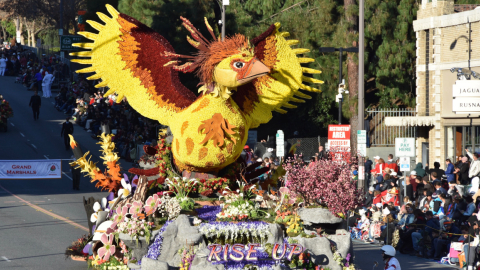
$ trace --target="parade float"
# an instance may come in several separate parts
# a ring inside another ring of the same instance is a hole
[[[125,96],[132,107],[140,113],[169,127],[169,132],[161,131],[156,145],[145,146],[140,168],[132,168],[122,175],[112,135],[103,134],[100,138],[105,170],[101,170],[89,158],[89,151],[84,154],[72,136],[71,145],[76,159],[71,165],[80,168],[100,190],[107,192],[105,198],[87,198],[84,202],[91,233],[76,240],[66,250],[66,255],[78,260],[84,260],[94,269],[248,269],[355,269],[350,236],[343,219],[347,211],[359,205],[360,194],[350,174],[350,164],[334,160],[321,160],[309,168],[294,159],[285,161],[273,172],[257,163],[247,165],[243,150],[249,130],[269,121],[273,111],[285,113],[282,107],[295,108],[289,102],[303,102],[302,98],[311,98],[299,90],[320,91],[303,83],[323,83],[303,73],[316,74],[320,71],[300,66],[314,60],[295,56],[309,51],[304,49],[291,49],[298,41],[285,39],[289,33],[279,31],[280,23],[273,24],[261,35],[251,40],[240,34],[222,39],[216,38],[206,18],[206,27],[213,39],[207,39],[184,17],[183,26],[192,34],[186,40],[199,51],[193,56],[178,55],[164,38],[136,20],[107,6],[110,16],[98,13],[104,24],[86,21],[100,33],[78,33],[95,42],[73,45],[90,50],[71,54],[75,56],[91,58],[74,60],[91,66],[76,72],[96,72],[89,80],[103,80],[96,87],[110,87],[106,95],[117,93],[119,102]],[[179,72],[195,72],[201,81],[198,98],[179,82]],[[267,175],[263,181],[258,181],[260,175]]]

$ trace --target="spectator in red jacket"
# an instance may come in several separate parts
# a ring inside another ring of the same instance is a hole
[[[398,174],[398,166],[395,160],[393,160],[393,156],[394,155],[390,154],[388,156],[388,161],[387,161],[385,166],[387,167],[385,168],[390,168],[391,170],[397,172]]]
[[[385,168],[385,163],[383,159],[377,156],[375,158],[376,163],[375,168],[370,172],[375,175],[378,174],[383,174]],[[378,162],[377,160],[378,157]]]

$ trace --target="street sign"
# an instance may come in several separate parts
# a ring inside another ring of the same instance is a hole
[[[400,171],[410,171],[410,157],[400,157]]]
[[[335,151],[335,152],[339,151],[344,152],[350,152],[350,125],[329,125],[328,128],[328,143],[330,151]]]
[[[81,42],[81,36],[67,35],[62,35],[64,36],[60,36],[60,50],[75,50],[77,49],[72,46],[73,43],[77,43]]]
[[[357,146],[357,151],[359,156],[364,157],[366,156],[366,143],[358,143]]]
[[[282,130],[278,130],[276,134],[276,144],[279,145],[284,145],[284,134]]]
[[[63,34],[63,29],[58,29],[59,36],[62,36]]]
[[[21,33],[22,35],[21,31],[17,31],[16,34],[16,39],[17,43],[20,43],[21,41]]]
[[[278,130],[276,134],[276,156],[279,157],[284,157],[285,155],[285,149],[284,134],[282,130]]]
[[[366,141],[366,130],[357,130],[357,144],[364,144],[368,143]]]
[[[415,138],[395,138],[395,155],[398,157],[414,157],[416,156],[415,149]]]

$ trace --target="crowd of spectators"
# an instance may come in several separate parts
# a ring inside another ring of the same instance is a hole
[[[29,90],[37,90],[42,93],[42,82],[46,71],[53,75],[57,81],[54,97],[55,108],[71,118],[73,122],[82,127],[87,131],[92,133],[92,138],[97,139],[102,132],[114,134],[113,140],[116,144],[116,150],[121,158],[132,161],[136,158],[137,144],[149,144],[157,139],[157,132],[158,122],[145,118],[131,108],[125,98],[117,104],[115,95],[103,96],[107,89],[103,88],[97,89],[93,86],[96,82],[88,81],[81,75],[74,81],[71,69],[55,54],[38,57],[33,51],[23,50],[21,46],[13,46],[8,49],[4,46],[0,50],[6,60],[5,76],[16,76],[16,82],[21,83]]]
[[[116,144],[118,154],[122,158],[132,162],[136,155],[137,144],[149,144],[157,139],[157,132],[158,122],[149,119],[142,116],[132,109],[125,98],[117,104],[116,95],[111,95],[104,97],[105,89],[96,89],[92,83],[81,77],[77,82],[73,82],[68,85],[62,86],[59,93],[55,98],[55,105],[56,109],[71,117],[76,124],[82,127],[88,132],[92,132],[92,138],[97,139],[102,133],[109,134],[114,134],[113,140]]]
[[[421,257],[432,258],[442,263],[454,264],[459,262],[458,256],[462,251],[469,265],[475,265],[480,259],[479,254],[476,250],[480,237],[479,227],[480,223],[480,194],[479,185],[480,161],[477,154],[473,154],[466,150],[467,155],[470,159],[462,157],[454,164],[447,158],[443,171],[439,162],[435,162],[433,168],[425,167],[420,163],[409,174],[404,172],[402,177],[396,160],[390,154],[386,162],[378,156],[373,161],[366,165],[372,178],[364,207],[358,208],[349,219],[352,235],[367,242],[394,245],[399,252]],[[404,181],[405,196],[402,204],[398,203],[400,184]]]

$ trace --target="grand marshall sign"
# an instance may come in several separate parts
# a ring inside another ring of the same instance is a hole
[[[480,112],[480,80],[457,80],[455,85],[453,85],[453,92],[452,90],[453,97],[453,101],[452,108],[453,112],[462,114],[469,113],[476,113]]]

